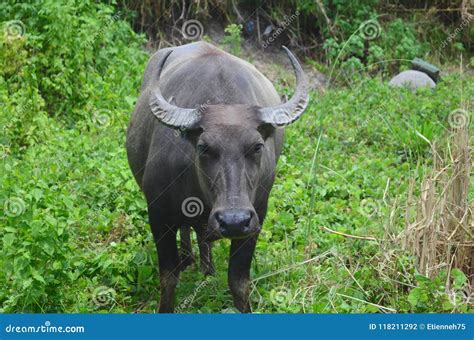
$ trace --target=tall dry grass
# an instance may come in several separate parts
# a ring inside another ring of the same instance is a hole
[[[454,124],[446,146],[442,147],[432,144],[433,163],[431,168],[421,184],[421,197],[414,197],[414,181],[411,185],[408,194],[408,207],[414,207],[414,209],[408,208],[406,214],[406,229],[403,235],[403,242],[404,248],[411,252],[416,258],[418,271],[425,276],[432,277],[436,276],[440,270],[446,270],[449,274],[454,267],[463,271],[469,279],[472,287],[474,276],[474,221],[473,217],[474,203],[470,202],[468,196],[471,183],[472,154],[473,149],[469,144],[469,122],[467,112],[460,109],[458,114],[464,115],[462,124]],[[447,282],[445,287],[449,290],[451,282]]]

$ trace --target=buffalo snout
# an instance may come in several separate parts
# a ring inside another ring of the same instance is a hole
[[[215,211],[214,216],[220,233],[223,237],[232,239],[243,238],[247,237],[259,232],[261,230],[255,211],[252,209],[242,209],[232,208]]]

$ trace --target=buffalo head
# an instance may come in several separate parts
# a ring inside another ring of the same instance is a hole
[[[296,75],[296,89],[292,98],[285,103],[271,107],[263,107],[248,105],[208,105],[204,103],[197,109],[177,107],[164,98],[158,85],[151,95],[150,106],[153,113],[162,123],[172,128],[181,130],[186,139],[193,145],[195,170],[203,196],[211,210],[208,222],[208,239],[215,239],[222,236],[228,238],[245,238],[261,231],[261,219],[256,212],[263,209],[256,209],[258,205],[266,205],[268,194],[263,192],[264,198],[260,197],[262,190],[257,190],[264,181],[273,181],[276,163],[275,140],[275,130],[297,120],[305,110],[309,99],[307,79],[297,59],[285,46],[284,48],[290,59]],[[170,52],[168,52],[161,61],[158,68],[158,79]]]

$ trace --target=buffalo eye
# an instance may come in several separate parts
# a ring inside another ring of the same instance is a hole
[[[263,143],[258,143],[256,144],[255,144],[254,148],[254,152],[257,153],[261,153],[263,149],[264,145]]]

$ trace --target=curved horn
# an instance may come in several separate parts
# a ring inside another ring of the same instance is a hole
[[[149,105],[154,116],[164,124],[175,129],[189,129],[197,127],[198,122],[200,119],[200,114],[198,109],[181,108],[169,103],[163,96],[159,87],[159,80],[164,65],[169,56],[172,52],[172,50],[164,55],[158,66],[158,72],[156,85],[152,93],[151,93]]]
[[[302,115],[305,110],[309,100],[309,91],[307,78],[303,71],[301,66],[296,58],[289,49],[282,45],[282,47],[288,55],[292,64],[296,77],[296,89],[291,99],[285,103],[277,106],[261,108],[260,111],[262,121],[279,127],[288,125],[295,121]]]

